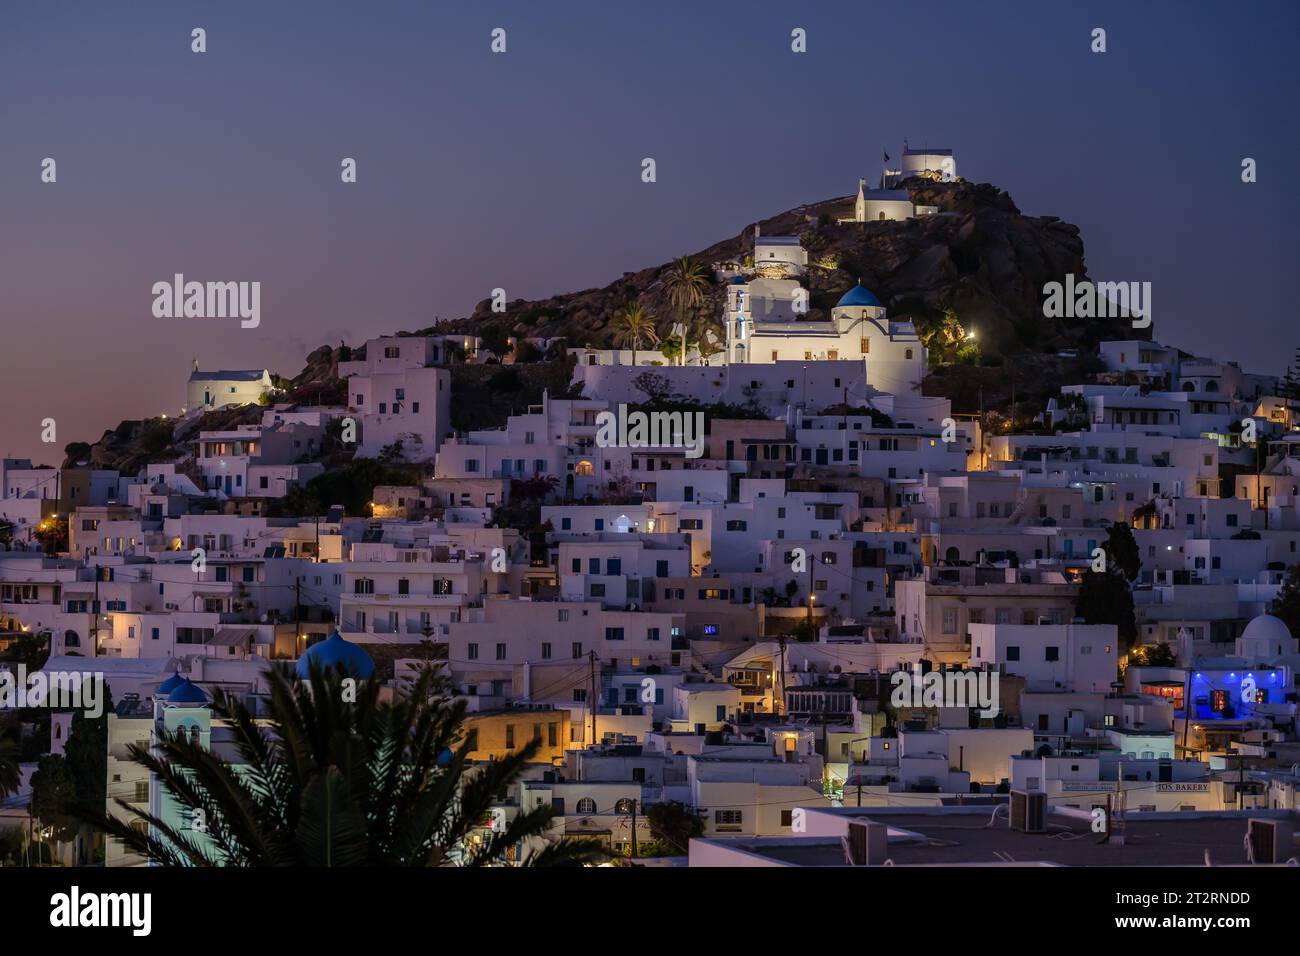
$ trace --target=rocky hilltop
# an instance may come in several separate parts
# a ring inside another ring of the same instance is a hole
[[[1045,318],[1041,306],[1044,283],[1087,275],[1080,229],[1056,217],[1025,217],[1007,193],[989,184],[937,181],[917,176],[902,183],[914,204],[938,207],[939,213],[902,221],[852,222],[853,195],[801,206],[746,226],[739,233],[689,255],[704,263],[743,263],[753,254],[756,224],[761,235],[798,235],[809,254],[810,319],[825,313],[858,280],[876,294],[894,317],[910,317],[926,340],[941,329],[946,313],[978,332],[979,358],[973,363],[939,363],[923,385],[927,394],[949,396],[958,412],[1012,405],[1025,398],[1025,414],[1066,380],[1077,381],[1090,372],[1096,343],[1103,338],[1145,336],[1114,320]],[[490,300],[480,302],[471,315],[419,331],[467,332],[501,344],[507,336],[561,338],[568,347],[611,347],[616,313],[634,299],[655,316],[664,334],[677,318],[662,279],[671,262],[627,273],[604,287],[508,303],[505,313],[492,312]],[[199,431],[257,421],[260,408],[216,411],[180,424],[163,420],[128,421],[105,433],[96,444],[75,443],[67,448],[67,463],[133,472],[150,460],[171,460],[189,453]],[[561,360],[518,365],[508,376],[477,366],[453,366],[454,425],[459,429],[493,427],[540,396],[543,387],[560,394],[568,380],[570,366]],[[274,400],[326,404],[345,402],[345,388],[337,377],[338,362],[353,357],[349,346],[317,348],[295,379],[278,379]],[[715,283],[687,321],[694,330],[722,342],[721,315],[725,286]],[[1058,356],[1057,352],[1076,349],[1079,358]],[[1007,375],[1004,358],[1016,359]]]
[[[756,223],[762,235],[799,235],[809,253],[809,286],[812,312],[828,309],[859,280],[876,294],[894,317],[911,317],[923,333],[937,326],[946,310],[955,314],[963,326],[978,329],[984,354],[1008,355],[1092,346],[1098,339],[1133,332],[1103,320],[1048,319],[1042,315],[1042,285],[1071,273],[1081,280],[1087,274],[1079,228],[1055,217],[1025,217],[1007,193],[991,185],[961,181],[946,183],[918,177],[901,183],[915,204],[939,207],[939,214],[901,221],[839,222],[853,215],[852,195],[795,208]],[[615,312],[634,298],[659,319],[665,331],[676,318],[660,278],[671,262],[624,274],[606,286],[534,300],[512,300],[504,313],[492,313],[490,299],[479,303],[471,316],[439,325],[441,329],[484,335],[563,337],[569,346],[609,347]],[[735,235],[690,255],[706,263],[743,261],[754,252],[754,223]],[[723,287],[716,286],[690,319],[695,328],[710,329],[719,340]]]

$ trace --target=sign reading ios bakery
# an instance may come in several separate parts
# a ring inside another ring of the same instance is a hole
[[[1064,781],[1061,790],[1069,792],[1087,792],[1105,794],[1114,789],[1114,781],[1096,781],[1086,782]],[[1209,792],[1210,786],[1208,782],[1190,783],[1159,783],[1156,787],[1156,792]]]

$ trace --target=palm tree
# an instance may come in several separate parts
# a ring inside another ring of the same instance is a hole
[[[703,262],[684,256],[676,260],[666,271],[663,280],[669,299],[677,313],[679,320],[685,329],[688,312],[698,307],[703,301],[707,290],[711,284],[711,276]]]
[[[508,849],[524,840],[534,844],[546,831],[553,811],[544,806],[501,821],[480,844],[466,838],[493,816],[492,805],[518,779],[539,745],[534,741],[501,760],[469,766],[470,742],[462,732],[466,703],[447,698],[448,685],[428,669],[393,703],[380,703],[378,680],[345,685],[345,672],[313,666],[308,682],[295,682],[279,666],[270,672],[270,720],[259,722],[239,700],[217,690],[212,705],[213,718],[227,722],[240,763],[233,764],[182,733],[160,740],[156,754],[132,744],[129,758],[149,770],[186,814],[201,810],[205,825],[197,835],[118,799],[117,804],[136,819],[146,821],[153,832],[138,832],[125,820],[88,810],[84,817],[152,861],[172,866],[399,866],[484,865],[500,860]],[[528,855],[523,865],[576,865],[602,856],[593,840],[553,843]]]
[[[684,346],[684,340],[683,336],[673,334],[662,339],[661,346],[662,354],[669,360],[670,364],[676,364],[679,357],[682,353]]]
[[[658,344],[659,338],[655,325],[655,318],[651,315],[636,301],[630,301],[615,317],[616,326],[615,343],[629,346],[632,351],[632,363],[635,368],[637,350],[643,343]]]

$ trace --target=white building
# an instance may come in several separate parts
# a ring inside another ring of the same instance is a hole
[[[972,623],[967,625],[971,643],[971,666],[997,665],[1003,672],[1025,677],[1027,691],[1071,690],[1078,692],[1105,692],[1117,678],[1118,635],[1114,625],[1050,624],[1029,625]]]
[[[431,461],[450,428],[450,373],[436,364],[447,359],[447,344],[442,337],[426,336],[372,338],[365,344],[365,359],[339,363],[339,376],[348,380],[348,409],[359,416],[358,455],[377,458],[385,448],[396,450],[400,442],[400,457],[413,461]]]
[[[264,394],[273,388],[272,378],[268,370],[225,370],[206,372],[199,370],[196,360],[187,385],[186,412],[209,411],[231,405],[257,404]]]
[[[726,313],[727,353],[730,363],[769,364],[783,362],[860,361],[866,364],[865,382],[873,391],[910,396],[920,396],[920,384],[927,371],[927,354],[911,320],[891,320],[878,298],[860,284],[848,290],[831,310],[829,318],[808,319],[807,292],[790,279],[756,279],[745,282],[740,276],[728,287]]]

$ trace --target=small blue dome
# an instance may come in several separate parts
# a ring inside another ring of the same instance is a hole
[[[874,294],[864,287],[859,283],[846,292],[837,304],[835,308],[846,307],[868,307],[883,308],[882,304]]]
[[[169,695],[185,683],[185,679],[180,676],[177,668],[172,676],[163,681],[159,686],[157,692],[161,696]]]
[[[168,695],[167,704],[206,705],[209,701],[208,695],[188,678],[182,678],[180,683]]]
[[[296,664],[295,671],[298,678],[304,680],[310,678],[310,667],[314,664],[324,670],[334,669],[343,671],[350,676],[362,679],[368,679],[374,671],[374,663],[366,652],[356,645],[342,638],[336,629],[330,637],[311,646],[303,653]]]

